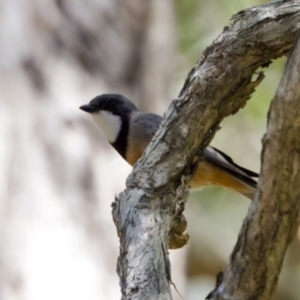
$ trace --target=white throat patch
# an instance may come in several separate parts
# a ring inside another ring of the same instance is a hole
[[[121,129],[121,117],[113,114],[111,112],[102,110],[104,111],[100,111],[97,113],[92,113],[92,115],[93,119],[102,132],[110,143],[114,143],[116,140],[118,136]]]

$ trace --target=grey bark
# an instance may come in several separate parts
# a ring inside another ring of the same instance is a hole
[[[182,214],[188,194],[188,183],[201,157],[201,152],[209,143],[223,118],[236,112],[243,107],[263,78],[263,72],[253,79],[256,69],[268,66],[272,60],[288,53],[293,44],[296,33],[300,26],[300,8],[299,1],[278,1],[242,11],[233,17],[233,22],[224,28],[223,32],[206,50],[188,76],[178,98],[174,100],[165,115],[164,121],[151,143],[127,180],[127,188],[114,203],[113,214],[120,240],[120,253],[118,263],[118,273],[120,277],[122,299],[172,299],[170,291],[170,267],[167,249],[182,247],[188,240],[188,235],[183,233],[186,227],[186,222]]]
[[[223,276],[223,280],[208,299],[255,299],[259,300],[270,299],[276,287],[284,256],[288,246],[298,229],[300,214],[300,191],[299,187],[300,177],[300,57],[300,40],[299,37],[289,58],[284,73],[269,111],[267,132],[263,140],[262,161],[262,169],[257,194],[249,209],[248,214],[244,222],[236,245],[231,255],[230,261]]]

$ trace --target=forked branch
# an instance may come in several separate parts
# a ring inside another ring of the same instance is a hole
[[[186,224],[182,213],[188,194],[188,182],[193,173],[198,160],[197,152],[208,145],[223,118],[236,112],[243,107],[263,78],[262,72],[254,79],[255,71],[260,67],[266,67],[273,60],[289,52],[295,39],[296,33],[300,26],[300,6],[298,1],[279,1],[251,8],[238,13],[215,41],[206,50],[188,76],[178,98],[174,100],[165,115],[163,123],[142,157],[135,166],[127,181],[127,188],[114,203],[113,215],[120,241],[120,253],[118,265],[122,294],[122,299],[172,299],[170,288],[170,266],[168,256],[168,247],[175,248],[181,247],[188,241],[188,236],[183,234]],[[253,221],[258,223],[257,214],[258,197],[251,207]],[[261,189],[265,183],[260,183],[259,195],[263,195]],[[217,290],[213,297],[219,297]],[[239,275],[238,270],[234,269],[237,277]],[[220,287],[227,284],[225,279]],[[274,213],[270,209],[264,213]]]

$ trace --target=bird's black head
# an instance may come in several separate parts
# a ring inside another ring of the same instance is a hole
[[[88,104],[80,106],[80,109],[86,112],[90,113],[95,122],[107,139],[112,145],[120,154],[124,158],[126,159],[126,155],[130,122],[133,111],[138,111],[137,107],[129,100],[125,97],[121,95],[117,94],[103,94],[92,99]]]
[[[125,97],[121,95],[117,94],[103,94],[92,99],[88,104],[80,106],[80,109],[86,112],[91,113],[96,113],[100,111],[106,111],[111,113],[114,115],[120,116],[122,118],[125,116],[127,116],[132,112],[137,110],[137,107],[129,100]]]

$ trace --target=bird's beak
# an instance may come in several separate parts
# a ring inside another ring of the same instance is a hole
[[[84,111],[89,113],[93,113],[97,111],[98,109],[88,104],[84,105],[83,105],[79,107],[80,109]]]

